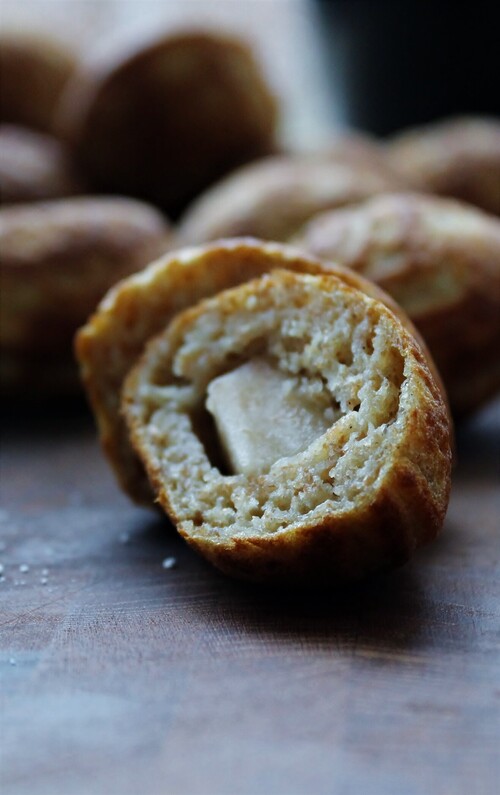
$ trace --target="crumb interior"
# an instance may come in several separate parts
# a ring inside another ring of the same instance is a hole
[[[166,334],[154,341],[144,362],[130,411],[139,421],[141,443],[165,487],[172,510],[187,533],[228,537],[272,534],[305,522],[317,523],[323,516],[349,511],[354,505],[371,498],[390,458],[389,450],[398,442],[404,412],[404,395],[409,388],[398,321],[387,311],[367,296],[345,288],[338,280],[279,273],[248,284],[205,302],[202,312],[193,311],[187,324],[174,324]],[[290,388],[317,411],[326,412],[331,419],[328,429],[297,454],[280,458],[265,471],[254,475],[228,474],[217,463],[218,456],[210,448],[217,440],[199,430],[210,382],[255,357],[262,357],[290,380]]]

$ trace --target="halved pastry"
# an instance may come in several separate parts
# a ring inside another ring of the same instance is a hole
[[[326,264],[291,247],[249,239],[216,241],[203,247],[183,249],[169,253],[138,274],[127,278],[110,291],[86,325],[79,332],[76,339],[76,352],[82,375],[98,424],[101,443],[122,487],[134,500],[150,504],[153,497],[143,467],[131,448],[126,427],[119,411],[121,389],[125,377],[143,351],[148,340],[163,329],[175,314],[202,299],[271,271],[278,267],[300,272],[322,273],[328,270],[347,283],[386,303],[408,325],[409,321],[391,299],[374,285],[353,272],[330,263]]]
[[[445,402],[416,341],[387,307],[332,275],[319,276],[277,271],[204,301],[179,315],[149,346],[127,379],[123,394],[123,407],[134,447],[141,458],[160,503],[184,539],[226,574],[257,581],[326,584],[349,581],[406,561],[417,547],[433,539],[443,523],[450,487],[450,426]]]
[[[500,385],[500,221],[470,206],[451,200],[415,194],[396,194],[378,197],[358,207],[321,215],[311,221],[296,242],[315,255],[328,260],[333,259],[373,280],[393,297],[409,315],[426,341],[447,389],[453,414],[460,415],[472,411],[497,392]]]

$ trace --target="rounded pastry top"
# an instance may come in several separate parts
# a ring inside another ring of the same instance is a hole
[[[357,167],[364,167],[368,170],[380,172],[383,176],[391,176],[402,184],[404,182],[408,183],[406,187],[412,187],[407,178],[399,173],[391,163],[387,155],[387,149],[385,143],[376,138],[372,137],[368,134],[355,129],[349,129],[333,135],[320,149],[315,151],[316,155],[322,158],[326,158]]]
[[[366,162],[356,163],[348,158],[344,160],[325,152],[320,155],[282,155],[265,158],[238,170],[208,190],[192,204],[181,220],[179,231],[180,239],[187,244],[206,242],[217,238],[248,235],[263,239],[287,242],[313,215],[325,210],[356,203],[379,193],[399,189],[402,185],[401,180],[388,169],[384,170],[378,161],[374,167]]]
[[[311,220],[296,242],[316,256],[329,260],[333,259],[375,281],[400,304],[420,330],[435,360],[449,394],[452,409],[456,415],[472,411],[500,388],[500,362],[497,353],[500,342],[500,221],[475,208],[449,199],[413,194],[395,194],[377,197],[357,207],[323,214]]]
[[[63,88],[76,66],[75,56],[62,42],[46,35],[5,31],[0,36],[0,62],[1,86],[0,121],[9,123],[22,125],[46,132],[53,132],[54,113]]]
[[[51,135],[39,133],[24,127],[14,125],[2,124],[0,128],[0,200],[2,204],[15,204],[80,194],[84,192],[83,182],[77,175],[68,152],[63,144]]]
[[[136,201],[114,197],[82,197],[7,207],[0,210],[0,276],[2,288],[2,309],[0,325],[0,342],[3,349],[26,353],[38,351],[59,352],[70,355],[73,334],[89,315],[105,292],[118,280],[145,266],[171,245],[171,234],[169,224],[154,208]]]
[[[416,189],[427,191],[456,198],[471,203],[492,214],[500,215],[500,120],[466,117],[453,119],[406,131],[395,137],[387,146],[388,161],[399,171],[407,176]]]
[[[78,259],[105,251],[110,256],[133,255],[134,250],[142,246],[145,240],[164,237],[171,232],[165,217],[154,208],[142,202],[122,197],[84,196],[3,208],[0,213],[1,264],[3,268],[28,267],[39,268],[44,262],[53,267],[60,266],[69,268],[73,259]]]
[[[170,213],[176,213],[206,186],[237,165],[274,149],[274,135],[277,118],[277,106],[251,50],[238,39],[205,30],[176,30],[152,41],[135,41],[108,51],[103,55],[90,55],[64,92],[58,116],[60,133],[71,143],[81,168],[100,189],[143,197],[156,203]]]

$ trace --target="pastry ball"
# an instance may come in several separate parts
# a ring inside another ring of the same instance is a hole
[[[83,184],[76,174],[67,151],[62,143],[50,135],[35,132],[26,128],[6,124],[0,126],[0,200],[2,204],[14,204],[75,195],[84,192]]]
[[[158,204],[170,214],[176,214],[198,193],[235,166],[273,150],[277,110],[276,105],[252,52],[240,41],[216,33],[187,31],[172,33],[148,45],[140,44],[112,56],[90,59],[75,76],[64,95],[59,116],[59,129],[72,145],[81,169],[100,189],[143,197]]]
[[[470,206],[450,200],[414,194],[397,194],[378,197],[358,207],[319,216],[311,221],[297,242],[313,254],[327,260],[333,259],[373,280],[393,297],[409,315],[425,339],[445,384],[453,413],[457,416],[473,411],[500,389],[500,221]]]
[[[53,132],[53,119],[55,110],[63,88],[76,65],[73,54],[60,42],[46,36],[11,32],[0,35],[0,70],[1,78],[0,121],[29,127],[45,132]]]
[[[391,172],[383,173],[378,165],[355,164],[347,159],[344,163],[336,157],[325,152],[323,156],[303,155],[283,155],[266,158],[238,170],[210,189],[192,204],[181,220],[179,235],[184,244],[195,244],[224,237],[249,235],[268,240],[287,242],[313,215],[325,210],[356,203],[381,192],[399,189],[402,185]]]
[[[385,176],[392,176],[394,180],[407,182],[404,176],[398,173],[387,156],[386,146],[376,139],[365,133],[357,130],[349,130],[345,132],[332,136],[331,140],[317,153],[318,156],[360,168],[364,167],[370,171],[376,171]]]
[[[5,208],[0,211],[0,283],[2,295],[2,310],[0,320],[0,354],[9,357],[13,365],[7,370],[19,372],[24,363],[37,356],[52,357],[55,366],[65,366],[72,362],[72,340],[75,331],[87,318],[108,288],[121,278],[140,269],[166,249],[171,241],[168,224],[158,212],[149,206],[127,199],[86,197]]]
[[[415,189],[453,197],[473,204],[490,213],[500,215],[500,121],[492,119],[459,118],[420,128],[412,129],[394,138],[388,147],[389,162],[410,180]]]
[[[130,276],[111,290],[76,339],[76,351],[84,383],[98,424],[101,443],[123,489],[137,502],[151,504],[153,496],[142,465],[131,448],[127,430],[120,412],[120,396],[124,379],[143,351],[148,340],[162,330],[175,314],[200,300],[278,268],[284,268],[299,272],[322,273],[328,270],[347,283],[386,303],[410,329],[411,323],[393,301],[373,284],[354,273],[331,264],[326,264],[290,247],[248,239],[234,239],[215,242],[199,248],[184,249],[167,254],[139,274]]]
[[[332,275],[318,276],[278,271],[222,293],[180,314],[147,348],[146,353],[125,381],[123,405],[133,444],[143,462],[160,503],[183,537],[220,570],[237,578],[274,583],[327,585],[350,581],[406,561],[419,546],[434,539],[443,522],[450,489],[450,430],[446,406],[416,341],[387,307]]]

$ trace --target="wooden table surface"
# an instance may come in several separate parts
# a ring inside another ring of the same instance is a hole
[[[92,421],[83,405],[52,407],[3,406],[0,537],[4,580],[0,584],[1,682],[0,721],[0,793],[58,795],[235,795],[278,794],[489,795],[498,792],[500,711],[499,620],[499,489],[500,406],[497,402],[460,431],[452,500],[442,537],[407,566],[382,579],[348,590],[327,594],[296,594],[242,585],[224,578],[197,557],[156,513],[133,507],[117,488],[97,445]],[[177,568],[162,569],[162,560],[174,555]]]

